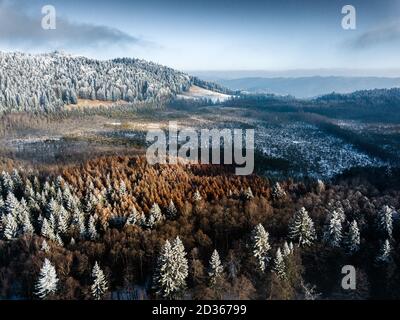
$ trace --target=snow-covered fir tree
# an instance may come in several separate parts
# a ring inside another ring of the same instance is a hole
[[[18,212],[19,202],[16,198],[12,192],[8,192],[5,202],[5,206],[4,207],[5,211],[7,214],[11,214],[15,217],[17,217]]]
[[[86,226],[85,223],[85,217],[83,213],[83,212],[78,209],[75,209],[72,215],[72,224],[78,231],[81,238],[83,238],[86,236],[87,232]]]
[[[186,287],[186,279],[188,275],[188,264],[185,251],[181,241],[178,236],[171,244],[168,240],[164,244],[157,262],[157,269],[154,278],[154,284],[158,294],[165,298],[172,299],[180,295]]]
[[[210,279],[210,286],[214,286],[218,280],[222,275],[223,271],[223,267],[218,253],[217,250],[214,250],[211,256],[209,264],[209,270],[208,274]]]
[[[389,239],[387,239],[382,243],[378,256],[376,257],[376,261],[379,263],[388,263],[391,257],[391,252],[392,248]]]
[[[277,274],[280,279],[285,279],[286,277],[286,273],[285,268],[286,270],[285,264],[282,253],[280,248],[278,248],[273,262],[273,271]]]
[[[253,252],[254,257],[256,258],[258,262],[258,266],[261,271],[264,272],[269,261],[268,253],[270,249],[269,238],[269,234],[260,223],[254,227],[252,234]]]
[[[325,226],[324,239],[325,242],[332,247],[339,247],[341,246],[342,236],[342,223],[341,218],[338,212],[339,211],[334,210],[329,217],[327,225]]]
[[[286,193],[279,183],[280,182],[276,182],[273,187],[272,190],[272,197],[275,199],[280,199],[285,197],[286,195]]]
[[[167,218],[171,220],[175,219],[177,215],[177,210],[173,201],[171,199],[167,209],[166,214]]]
[[[316,239],[316,233],[312,219],[309,217],[308,213],[304,207],[296,212],[289,226],[289,236],[292,240],[297,242],[301,246],[308,246],[312,244]]]
[[[21,214],[21,221],[22,225],[21,230],[22,234],[33,234],[34,232],[34,228],[31,222],[30,214],[28,210],[24,210]]]
[[[149,219],[151,219],[151,223],[149,223],[149,227],[151,227],[161,222],[164,218],[164,217],[158,204],[156,203],[154,203],[149,212]]]
[[[292,242],[289,242],[289,248],[291,253],[295,252],[294,251],[294,247]]]
[[[15,218],[13,214],[9,213],[4,215],[3,215],[1,223],[2,225],[2,230],[3,238],[7,240],[11,240],[16,237],[17,233],[17,230],[18,226]]]
[[[253,192],[252,191],[250,187],[248,187],[243,193],[243,197],[247,200],[249,200],[253,198],[254,198]]]
[[[348,252],[350,253],[354,253],[358,251],[360,247],[360,232],[358,226],[357,221],[354,220],[350,223],[348,232],[346,238],[346,247]]]
[[[126,194],[127,190],[125,182],[122,180],[121,180],[119,185],[119,189],[118,191],[120,196],[122,196]]]
[[[182,242],[178,235],[172,243],[173,254],[176,261],[176,278],[179,285],[182,289],[186,287],[186,279],[188,275],[188,261],[186,257],[186,252]]]
[[[92,295],[95,300],[99,300],[103,297],[107,290],[108,289],[107,284],[104,273],[101,269],[96,261],[94,266],[92,270],[92,274],[93,282],[91,286],[91,291]]]
[[[47,296],[56,292],[59,280],[57,276],[55,268],[50,262],[47,258],[46,258],[42,267],[40,271],[39,277],[35,287],[36,290],[35,293],[39,298],[43,299],[47,297]]]
[[[43,240],[41,246],[41,248],[40,249],[46,253],[48,253],[50,250],[50,248],[47,242],[45,241],[47,240]]]
[[[377,222],[378,228],[381,233],[384,237],[392,238],[393,228],[393,216],[394,210],[385,204],[378,213]]]
[[[41,234],[42,236],[51,240],[55,240],[56,238],[54,230],[51,223],[45,218],[44,217],[41,229]]]
[[[193,202],[198,202],[202,200],[202,197],[199,191],[197,189],[193,195]]]
[[[134,225],[139,224],[140,220],[140,215],[135,207],[133,207],[131,212],[127,218],[126,223],[126,225]]]
[[[288,241],[285,241],[283,246],[283,250],[282,253],[284,257],[285,257],[291,254],[292,252],[288,243],[286,242]]]
[[[317,180],[316,189],[317,193],[319,194],[325,191],[325,186],[324,182],[319,179]]]
[[[99,237],[98,236],[96,225],[96,220],[94,216],[92,215],[89,217],[87,230],[89,239],[91,240],[95,240]]]

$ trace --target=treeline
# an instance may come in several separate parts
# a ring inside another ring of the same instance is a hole
[[[90,161],[80,166],[67,167],[51,175],[19,171],[3,172],[0,178],[0,214],[1,218],[0,263],[0,297],[4,299],[31,299],[35,298],[58,299],[120,299],[181,298],[240,299],[399,298],[399,217],[398,213],[400,194],[398,184],[378,189],[370,182],[350,184],[343,180],[338,185],[327,185],[320,181],[271,183],[268,179],[255,176],[241,177],[232,175],[222,167],[198,165],[184,166],[149,166],[143,158],[109,157]],[[341,267],[353,264],[357,271],[357,290],[344,291],[341,287]]]

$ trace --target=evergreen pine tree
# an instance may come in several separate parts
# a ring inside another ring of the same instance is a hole
[[[50,249],[50,248],[47,242],[45,241],[47,240],[43,240],[41,247],[41,250],[45,252],[46,253],[48,253]]]
[[[56,238],[54,231],[52,226],[46,218],[44,218],[42,224],[41,230],[41,234],[42,236],[51,240],[55,240]]]
[[[282,253],[280,248],[278,248],[276,252],[276,255],[274,259],[273,266],[273,271],[277,274],[280,279],[285,279],[286,277],[285,264]]]
[[[341,219],[338,212],[334,210],[331,215],[329,220],[328,223],[325,228],[324,239],[325,242],[332,247],[340,247],[342,239],[342,224]]]
[[[182,243],[178,237],[171,243],[167,240],[163,247],[157,263],[157,269],[154,278],[155,287],[160,295],[165,298],[169,298],[169,299],[178,297],[186,287],[186,279],[188,275],[188,264],[185,251]]]
[[[253,254],[256,259],[258,260],[258,264],[259,268],[262,272],[264,272],[266,268],[266,266],[269,260],[268,255],[268,251],[270,250],[269,239],[269,235],[261,224],[257,224],[252,233],[253,250]]]
[[[98,235],[96,227],[96,221],[93,215],[92,214],[89,218],[88,225],[88,229],[87,227],[89,239],[92,240],[96,240],[98,237]]]
[[[291,254],[292,253],[290,248],[287,242],[288,241],[285,241],[283,247],[283,256],[285,257]]]
[[[162,221],[164,217],[158,204],[156,203],[154,203],[150,210],[149,215],[149,220],[151,217],[152,221],[148,224],[152,226],[151,227],[156,224],[157,224]]]
[[[280,199],[285,197],[286,195],[286,193],[279,183],[280,182],[276,182],[272,189],[272,197],[275,199]]]
[[[95,264],[92,270],[92,273],[93,283],[91,287],[91,291],[93,296],[95,300],[100,300],[108,289],[106,280],[103,272],[100,268],[97,262],[95,262]]]
[[[193,202],[198,202],[202,200],[202,197],[199,191],[197,189],[193,195]]]
[[[9,240],[10,240],[14,239],[17,235],[17,230],[18,226],[15,217],[10,213],[3,215],[2,220],[2,231],[4,239]]]
[[[171,220],[175,219],[177,215],[177,210],[173,201],[171,199],[170,202],[166,212],[167,214],[167,218]]]
[[[36,288],[36,292],[35,293],[38,297],[42,299],[46,298],[49,294],[51,294],[55,293],[57,289],[57,285],[59,281],[57,277],[56,271],[54,267],[47,258],[46,258],[42,267],[40,271],[39,278],[35,287]]]
[[[379,231],[381,232],[384,237],[392,238],[393,224],[393,214],[394,210],[388,206],[386,205],[381,208],[381,209],[378,213],[378,220],[377,222]]]
[[[312,220],[309,216],[308,213],[304,207],[296,212],[289,226],[289,237],[294,241],[298,242],[299,246],[309,246],[316,238],[316,233],[314,228],[314,224]]]
[[[252,191],[250,187],[249,186],[243,194],[244,199],[249,200],[253,198],[254,198],[253,192]]]
[[[218,279],[222,276],[223,271],[223,267],[218,253],[217,250],[214,250],[211,257],[209,264],[209,272],[208,272],[210,279],[210,285],[213,286],[217,283]]]
[[[382,244],[380,251],[377,257],[376,256],[376,261],[379,263],[385,263],[389,262],[390,258],[391,258],[390,254],[392,249],[388,238]]]
[[[350,253],[354,253],[358,251],[360,246],[360,234],[358,226],[356,221],[354,219],[350,224],[346,239],[346,243],[347,251]]]

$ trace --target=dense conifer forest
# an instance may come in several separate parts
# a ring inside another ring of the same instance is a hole
[[[399,214],[400,185],[397,171],[371,174],[351,172],[329,183],[318,181],[274,181],[254,175],[246,177],[234,176],[230,167],[195,165],[169,165],[149,166],[142,157],[101,157],[79,165],[67,166],[45,172],[35,171],[19,171],[11,164],[1,173],[0,204],[1,227],[0,254],[0,297],[10,299],[149,299],[153,298],[192,299],[333,299],[400,298],[398,264]],[[340,286],[342,265],[354,265],[357,270],[357,290],[344,291]]]

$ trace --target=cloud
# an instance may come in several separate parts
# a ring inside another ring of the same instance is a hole
[[[400,42],[400,23],[396,23],[394,24],[386,25],[363,33],[357,37],[351,40],[351,46],[356,49],[365,49],[387,44],[391,44]]]
[[[57,16],[55,30],[44,30],[41,25],[41,21],[43,16],[39,10],[37,16],[29,15],[22,6],[10,4],[9,1],[0,0],[0,43],[8,45],[12,47],[18,46],[20,47],[42,49],[76,48],[85,49],[90,48],[113,47],[118,46],[122,47],[135,45],[138,46],[146,46],[151,43],[133,36],[118,29],[103,25],[96,25],[85,23],[80,23],[72,22],[64,18]]]

